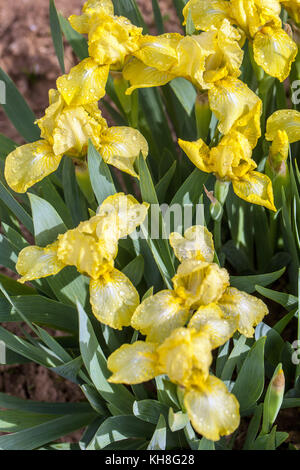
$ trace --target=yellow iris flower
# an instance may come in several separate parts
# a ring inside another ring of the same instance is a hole
[[[89,0],[84,4],[81,16],[73,15],[69,18],[70,25],[80,33],[88,35],[89,57],[71,69],[69,73],[60,77],[57,81],[57,87],[64,98],[68,105],[83,105],[97,101],[105,95],[105,88],[110,68],[117,69],[121,69],[127,56],[138,49],[138,42],[139,38],[142,34],[142,28],[137,27],[130,22],[127,18],[119,16],[114,16],[114,10],[113,3],[109,0],[105,1],[99,0]]]
[[[136,384],[148,381],[161,374],[166,374],[172,382],[182,387],[184,406],[196,431],[208,439],[215,441],[219,440],[221,436],[231,434],[239,425],[239,404],[234,395],[230,394],[223,382],[209,373],[212,362],[212,350],[226,343],[236,331],[248,337],[253,337],[255,327],[268,312],[266,305],[259,299],[229,286],[229,276],[225,270],[212,263],[214,256],[214,246],[212,236],[204,226],[194,226],[187,229],[183,237],[177,233],[170,234],[170,242],[176,255],[181,262],[177,273],[173,280],[175,290],[165,290],[144,300],[132,316],[131,325],[147,336],[146,341],[138,341],[132,344],[124,344],[109,357],[107,365],[112,374],[108,381],[113,383]]]
[[[45,247],[31,246],[25,248],[20,252],[16,267],[18,273],[22,276],[18,281],[22,283],[56,274],[66,266],[75,266],[79,272],[90,277],[90,300],[93,312],[99,321],[117,329],[130,325],[132,315],[139,303],[139,295],[132,283],[123,273],[114,268],[114,260],[117,254],[118,244],[119,239],[133,232],[137,226],[143,222],[147,214],[148,204],[140,204],[131,196],[125,196],[122,192],[107,198],[99,208],[97,214],[88,221],[82,222],[76,228],[58,236],[55,242]]]
[[[230,394],[222,381],[213,376],[209,375],[209,368],[212,362],[211,344],[207,334],[188,328],[178,328],[173,331],[167,339],[160,345],[148,342],[138,341],[130,345],[125,343],[108,358],[108,367],[113,373],[109,380],[113,383],[138,384],[149,380],[161,374],[166,374],[172,382],[184,388],[184,405],[195,430],[208,439],[216,441],[223,435],[231,434],[239,426],[239,404],[236,398]]]
[[[240,132],[232,130],[229,134],[225,135],[217,146],[210,149],[201,138],[195,142],[189,142],[179,139],[179,144],[192,162],[201,170],[208,173],[214,173],[219,180],[226,181],[231,181],[233,186],[234,192],[241,198],[248,202],[260,205],[275,211],[272,183],[268,176],[253,170],[258,166],[251,157],[252,153],[251,145],[248,139]]]
[[[41,130],[41,136],[43,140],[21,146],[7,156],[5,164],[5,177],[9,186],[16,192],[24,192],[33,185],[57,169],[64,154],[72,157],[81,158],[87,154],[89,138],[100,153],[104,161],[133,176],[138,177],[134,169],[134,164],[140,153],[146,158],[148,154],[148,144],[140,132],[135,129],[126,126],[108,128],[106,121],[102,116],[96,102],[80,106],[69,106],[57,90],[49,90],[49,106],[46,110],[44,117],[36,121]]]
[[[157,86],[164,85],[176,77],[182,77],[190,81],[200,89],[209,89],[213,83],[228,76],[236,77],[240,76],[240,68],[243,58],[243,52],[239,44],[241,35],[236,31],[225,18],[219,29],[214,29],[208,32],[204,32],[199,35],[185,37],[177,33],[169,33],[158,36],[145,35],[139,38],[139,48],[131,54],[135,57],[127,61],[123,70],[123,77],[130,82],[131,86],[125,93],[129,94],[136,88]]]
[[[280,0],[280,2],[282,5],[287,11],[291,17],[298,25],[300,22],[300,0]]]
[[[213,347],[222,346],[237,330],[248,337],[253,336],[253,326],[257,325],[269,311],[263,302],[255,297],[230,287],[228,271],[212,262],[214,257],[214,246],[211,234],[204,226],[196,226],[188,228],[183,237],[177,233],[170,234],[170,242],[175,254],[181,262],[173,279],[173,290],[163,290],[154,295],[147,298],[138,306],[132,317],[131,326],[146,336],[146,341],[160,344],[168,338],[174,329],[182,327],[189,322],[189,326],[200,332],[208,331]]]
[[[184,17],[186,23],[189,11],[196,29],[206,31],[210,30],[212,26],[218,29],[225,19],[229,20],[231,24],[237,26],[253,43],[253,52],[256,63],[262,67],[266,73],[277,78],[281,81],[285,80],[289,74],[292,62],[295,60],[298,50],[297,45],[282,28],[282,24],[280,18],[281,6],[279,0],[212,0],[189,0],[183,10]]]
[[[272,142],[270,153],[275,167],[278,159],[278,163],[286,161],[288,156],[289,144],[294,143],[300,140],[300,112],[287,109],[289,110],[279,110],[273,113],[267,120],[266,133],[265,138]]]

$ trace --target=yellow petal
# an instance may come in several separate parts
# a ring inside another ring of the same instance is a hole
[[[186,230],[183,237],[178,233],[171,233],[169,239],[170,239],[170,243],[174,251],[175,255],[181,262],[185,260],[192,259],[198,259],[203,261],[212,262],[214,258],[214,246],[212,234],[208,231],[206,227],[202,226],[192,226]]]
[[[230,4],[231,10],[231,14],[234,19],[235,23],[239,25],[244,30],[248,36],[252,37],[266,25],[279,28],[281,27],[280,13],[281,9],[280,4],[278,0],[231,0]]]
[[[266,135],[266,139],[272,141],[275,139],[276,135],[279,130],[283,130],[287,133],[289,142],[293,143],[300,140],[300,112],[295,110],[278,110],[269,117],[267,121]]]
[[[248,141],[252,149],[256,147],[258,139],[261,137],[261,123],[262,105],[262,101],[258,100],[256,104],[252,108],[252,109],[237,120],[232,129],[243,135]]]
[[[147,66],[155,68],[160,71],[164,72],[169,71],[172,66],[178,62],[177,51],[176,49],[183,36],[177,33],[169,33],[158,36],[152,36],[148,35],[142,36],[139,40],[139,48],[134,54],[136,58],[143,62]]]
[[[222,134],[227,134],[237,121],[250,113],[260,100],[258,96],[251,90],[244,83],[237,79],[229,76],[228,78],[216,83],[208,92],[210,107],[220,122],[219,123],[218,128]]]
[[[82,9],[83,14],[79,16],[75,15],[71,15],[68,19],[72,27],[78,32],[82,34],[88,34],[91,27],[98,17],[104,13],[108,15],[114,15],[114,8],[113,4],[111,0],[88,0],[84,5]]]
[[[196,167],[205,172],[212,172],[213,168],[210,164],[209,158],[210,154],[210,149],[202,139],[198,139],[198,140],[194,142],[190,142],[182,140],[183,139],[178,139],[178,143],[181,148]]]
[[[133,196],[122,193],[118,193],[116,194],[105,199],[105,200],[98,209],[97,214],[102,217],[105,217],[108,224],[107,226],[111,231],[111,227],[113,227],[117,234],[117,238],[122,238],[132,233],[145,220],[149,206],[149,204],[145,203],[140,204]],[[99,238],[102,236],[101,230],[105,227],[100,225],[97,232]]]
[[[212,362],[211,346],[209,338],[206,334],[198,333],[193,330],[185,328],[178,328],[172,332],[170,336],[157,348],[158,358],[158,366],[161,372],[168,375],[171,381],[181,385],[183,385],[189,381],[193,368],[197,368],[205,380],[209,374],[209,368]]]
[[[138,41],[139,37],[142,33],[142,29],[135,26],[126,18],[119,16],[110,16],[104,14],[95,21],[89,35],[89,55],[100,65],[109,65],[114,64],[117,68],[121,68],[127,55],[135,52],[139,47]]]
[[[300,22],[300,4],[299,0],[280,0],[283,6],[287,11],[290,17],[294,20],[296,24],[299,24]]]
[[[218,303],[224,314],[230,318],[236,318],[238,321],[238,331],[246,337],[252,337],[254,333],[254,326],[258,325],[268,313],[268,309],[263,301],[253,296],[234,288],[230,287],[226,291]]]
[[[296,44],[283,29],[274,29],[269,27],[265,27],[255,35],[253,43],[254,61],[263,68],[266,73],[283,81],[288,77],[291,69],[291,65],[295,59],[298,52],[298,48]]]
[[[143,335],[147,335],[147,341],[158,343],[161,343],[164,339],[168,337],[173,330],[184,325],[187,321],[189,316],[189,310],[184,307],[180,299],[175,295],[173,291],[168,290],[164,290],[144,300],[138,307],[133,315],[131,323],[132,327],[140,331]]]
[[[142,341],[138,341],[130,345],[128,344],[124,344],[109,356],[107,364],[108,369],[114,373],[107,381],[114,383],[137,384],[148,381],[155,377],[157,375],[157,362],[156,345],[151,343],[146,343]]]
[[[134,164],[140,153],[146,158],[148,154],[148,145],[146,140],[138,130],[128,127],[122,126],[124,127],[111,127],[101,135],[100,153],[105,162],[116,167],[121,170],[133,176],[137,176],[137,175],[134,169]]]
[[[217,0],[208,1],[206,0],[190,0],[186,5],[183,10],[184,20],[185,18],[184,24],[186,24],[189,13],[190,12],[192,19],[196,29],[199,30],[208,31],[213,26],[219,29],[224,19],[230,16],[230,6],[227,1]]]
[[[50,245],[49,245],[44,248],[36,246],[30,246],[23,249],[19,254],[16,269],[18,273],[22,276],[18,281],[22,283],[56,274],[65,267],[65,264],[58,259],[57,254],[58,243],[56,242]]]
[[[217,264],[204,262],[195,260],[186,260],[181,263],[178,268],[177,273],[173,278],[174,289],[177,295],[184,301],[186,305],[192,308],[196,308],[202,305],[206,305],[217,301],[221,297],[229,283],[229,274],[224,268],[220,268]]]
[[[8,184],[14,191],[24,193],[29,188],[57,169],[63,156],[54,154],[51,146],[45,140],[41,140],[36,142],[20,146],[8,155],[5,162],[5,177]]]
[[[123,69],[123,77],[130,82],[130,87],[126,90],[126,94],[129,95],[136,89],[141,88],[158,87],[166,84],[177,76],[173,74],[168,72],[162,72],[152,67],[147,66],[142,62],[135,58],[131,58],[125,65]]]
[[[251,159],[252,153],[251,145],[246,137],[242,134],[232,129],[228,134],[223,137],[218,145],[212,148],[210,154],[211,165],[213,165],[213,171],[219,179],[231,179],[236,177],[240,178],[256,167],[256,163]]]
[[[272,167],[276,171],[280,171],[280,168],[283,162],[287,161],[289,150],[289,141],[288,136],[285,130],[278,130],[270,148],[269,157],[268,161]]]
[[[201,306],[193,316],[188,325],[189,328],[193,328],[197,331],[201,332],[202,331],[209,335],[212,348],[216,348],[224,344],[232,337],[238,326],[237,319],[235,318],[227,318],[220,307],[215,302],[206,306]]]
[[[209,368],[212,362],[211,346],[209,338],[206,334],[200,333],[188,328],[176,328],[171,334],[157,349],[158,359],[158,367],[161,374],[167,374],[170,380],[180,385],[188,383],[191,375],[194,368],[197,368],[203,379],[207,379],[209,372]]]
[[[59,259],[66,265],[74,265],[80,273],[85,274],[95,279],[110,270],[111,270],[113,263],[111,257],[107,251],[105,242],[101,239],[96,239],[95,236],[86,234],[77,228],[69,231],[62,235],[59,235],[58,242],[59,240],[57,254]]]
[[[90,285],[90,300],[93,312],[97,319],[103,323],[115,329],[121,329],[125,326],[130,326],[131,318],[139,303],[139,294],[127,276],[115,268],[103,276],[95,280],[91,280]]]
[[[207,439],[215,441],[219,440],[221,436],[228,435],[234,432],[239,425],[240,420],[239,411],[239,404],[235,396],[229,393],[225,384],[220,380],[212,375],[206,381],[190,389],[187,389],[184,396],[184,404],[192,424],[196,431]]]
[[[73,156],[84,156],[87,151],[89,138],[97,148],[100,143],[100,134],[102,130],[102,121],[100,122],[93,117],[81,106],[66,108],[60,115],[56,122],[56,126],[53,133],[53,149],[55,154],[67,153]]]
[[[91,103],[100,100],[105,94],[105,89],[108,77],[109,69],[108,65],[99,66],[92,58],[86,58],[77,65],[72,68],[68,75],[63,75],[57,79],[57,88],[68,105],[76,106]]]
[[[56,125],[56,121],[60,114],[63,110],[65,106],[65,103],[62,97],[58,91],[50,88],[49,93],[49,107],[45,111],[45,115],[36,121],[37,124],[41,130],[41,137],[47,140],[49,144],[53,145],[53,133]]]
[[[255,204],[263,206],[267,208],[276,212],[276,208],[274,205],[274,199],[272,183],[268,176],[255,171],[251,171],[239,179],[233,180],[233,189],[237,196],[246,201]]]

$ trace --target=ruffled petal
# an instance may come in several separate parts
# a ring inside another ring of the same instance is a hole
[[[248,202],[266,207],[266,208],[276,212],[276,208],[274,204],[274,199],[272,183],[268,176],[255,171],[251,171],[242,177],[232,181],[234,191],[238,197]]]
[[[31,246],[24,248],[19,254],[16,269],[18,273],[22,276],[19,280],[20,283],[42,278],[56,274],[65,267],[65,264],[58,259],[57,254],[58,243],[56,242],[50,245],[49,245],[44,248],[36,246]]]
[[[82,34],[88,34],[93,23],[94,18],[104,13],[108,15],[114,15],[114,8],[113,4],[111,0],[87,0],[82,9],[83,15],[71,15],[68,19],[72,27],[78,32]]]
[[[213,171],[213,167],[210,164],[209,158],[210,154],[210,149],[202,139],[198,139],[197,141],[193,142],[185,141],[181,139],[178,139],[178,143],[181,148],[196,167],[200,169],[201,171],[209,173],[209,172]]]
[[[278,130],[271,145],[269,154],[269,158],[268,160],[272,167],[276,171],[280,171],[281,164],[287,160],[289,152],[289,141],[288,136],[285,130]]]
[[[216,348],[226,343],[232,336],[238,327],[238,323],[236,317],[227,318],[220,307],[215,302],[206,306],[201,306],[193,316],[188,325],[189,328],[193,328],[197,331],[201,332],[202,331],[209,335],[210,341],[213,348]]]
[[[132,233],[145,220],[149,206],[149,204],[145,203],[140,204],[133,196],[122,193],[118,193],[105,199],[105,200],[98,209],[97,214],[102,217],[105,217],[106,221],[104,225],[99,225],[97,229],[97,234],[100,239],[106,226],[110,231],[113,226],[118,238],[122,238]]]
[[[190,329],[184,328],[178,328],[172,332],[170,336],[157,348],[158,358],[158,366],[161,372],[168,375],[171,381],[181,385],[183,385],[189,381],[193,368],[197,368],[205,380],[209,374],[209,368],[212,362],[211,346],[209,338],[206,334],[196,332]]]
[[[87,152],[89,138],[97,148],[100,143],[100,134],[102,130],[102,121],[100,122],[89,114],[83,107],[78,106],[76,107],[69,107],[62,112],[56,122],[56,126],[53,133],[53,149],[55,154],[67,153],[73,156],[84,156]]]
[[[180,299],[170,290],[164,290],[146,299],[139,305],[134,314],[131,321],[132,327],[140,331],[142,334],[147,336],[147,341],[158,343],[163,342],[170,334],[173,330],[184,325],[187,321],[189,316],[189,310],[184,307]]]
[[[239,411],[239,404],[234,395],[229,393],[225,384],[220,380],[213,376],[209,376],[207,380],[197,387],[186,390],[184,397],[184,404],[192,424],[196,431],[207,439],[214,441],[219,440],[221,436],[228,435],[234,432],[239,425],[240,420]]]
[[[108,369],[114,374],[107,381],[114,383],[137,384],[151,380],[157,375],[157,363],[156,344],[148,343],[142,341],[138,341],[130,345],[126,344],[123,345],[109,356],[107,364]]]
[[[202,226],[192,226],[186,230],[183,237],[178,233],[175,232],[170,234],[169,240],[172,247],[174,251],[175,255],[181,262],[185,260],[192,259],[197,259],[208,262],[212,262],[214,258],[214,246],[212,234],[208,231],[206,227]]]
[[[97,21],[95,21],[89,35],[89,55],[100,65],[113,65],[118,68],[121,68],[127,55],[135,52],[139,47],[139,38],[142,33],[142,29],[134,25],[126,18],[119,16],[98,15]]]
[[[279,130],[285,131],[287,133],[289,142],[292,143],[296,142],[300,140],[300,111],[292,110],[279,110],[275,112],[268,118],[267,122],[266,135],[266,139],[272,141],[275,139],[276,135]]]
[[[177,33],[170,33],[157,36],[152,36],[148,35],[142,36],[139,40],[139,48],[134,54],[136,58],[143,62],[147,66],[155,68],[160,71],[165,72],[170,70],[172,66],[176,64],[178,60],[177,55],[177,51],[176,49],[183,36]]]
[[[199,30],[207,31],[214,27],[219,29],[224,19],[229,17],[230,10],[230,6],[227,1],[217,0],[208,1],[206,0],[190,0],[186,5],[183,10],[184,20],[184,25],[186,24],[189,13],[190,12],[192,19],[196,29]]]
[[[62,155],[55,155],[51,146],[45,140],[41,140],[36,142],[23,145],[19,147],[8,155],[5,162],[5,177],[8,184],[14,191],[22,193],[26,192],[26,190],[56,170],[61,162]]]
[[[147,66],[142,62],[135,58],[131,58],[125,65],[123,69],[123,75],[124,79],[129,81],[131,86],[126,90],[126,95],[130,95],[135,89],[141,88],[145,88],[162,86],[166,84],[177,76],[173,74],[168,72],[162,72],[152,67]]]
[[[219,123],[218,128],[222,134],[227,134],[238,120],[249,114],[261,99],[241,81],[235,78],[229,77],[228,78],[217,82],[208,92],[210,107],[220,122]]]
[[[131,321],[131,317],[139,304],[139,294],[127,276],[121,272],[115,269],[113,269],[105,275],[95,280],[91,280],[90,285],[90,300],[93,312],[97,319],[103,323],[115,329],[122,329],[122,327],[129,326]]]
[[[194,260],[186,260],[181,263],[178,268],[177,273],[173,278],[174,289],[177,295],[184,301],[186,306],[193,308],[197,308],[201,305],[206,305],[215,302],[221,297],[229,283],[229,275],[225,268],[220,268],[216,263],[210,263]]]
[[[108,65],[99,66],[92,58],[86,58],[77,65],[72,68],[68,75],[63,75],[57,79],[57,88],[68,105],[77,106],[91,103],[100,100],[105,94],[105,89],[108,77],[109,69]]]
[[[227,317],[232,318],[236,318],[238,322],[238,331],[246,337],[253,337],[254,331],[253,327],[259,324],[268,313],[268,309],[264,302],[254,296],[250,295],[235,288],[231,287],[226,290],[226,291],[218,303],[219,306]]]
[[[75,266],[80,273],[87,275],[96,280],[100,276],[111,270],[113,265],[113,261],[110,255],[107,251],[105,242],[101,239],[96,239],[95,236],[84,233],[79,229],[78,228],[70,230],[58,237],[58,247],[57,254],[59,259],[66,265]]]
[[[291,69],[291,65],[295,59],[298,52],[298,48],[296,44],[282,28],[274,29],[269,27],[265,27],[254,36],[253,46],[254,58],[257,64],[261,66],[270,76],[278,78],[280,81],[284,81],[288,76]]]
[[[134,169],[134,164],[140,153],[146,158],[148,154],[148,145],[146,140],[138,130],[125,126],[123,127],[112,127],[103,133],[101,137],[100,152],[102,157],[106,163],[110,164],[131,175],[136,177],[138,176]]]

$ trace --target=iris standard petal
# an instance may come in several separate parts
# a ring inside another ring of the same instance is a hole
[[[132,233],[145,220],[149,206],[149,204],[145,203],[140,204],[133,196],[122,193],[117,193],[117,194],[107,197],[98,209],[97,214],[102,217],[106,217],[107,220],[117,233],[118,238],[122,238]],[[97,230],[97,234],[101,239],[101,224]]]
[[[299,111],[287,109],[288,110],[280,110],[276,111],[269,117],[267,121],[266,134],[266,139],[273,141],[275,138],[278,131],[282,130],[286,132],[290,143],[293,143],[300,140],[300,113]]]
[[[175,232],[170,234],[169,240],[172,247],[174,251],[175,255],[181,262],[188,259],[199,259],[208,262],[212,262],[214,258],[214,246],[212,234],[208,231],[206,227],[198,225],[200,226],[193,226],[189,228],[185,231],[184,236],[180,234]]]
[[[69,74],[61,76],[57,80],[57,88],[68,105],[77,106],[91,103],[99,100],[106,94],[105,89],[108,77],[109,69],[109,65],[98,65],[92,58],[86,58],[77,65],[72,68]]]
[[[214,27],[219,29],[224,19],[230,16],[230,6],[228,1],[216,0],[209,1],[207,0],[190,0],[185,6],[183,10],[184,20],[184,24],[186,24],[189,13],[190,12],[192,19],[196,29],[199,30],[207,31]]]
[[[238,120],[244,117],[256,107],[260,99],[253,91],[248,88],[246,84],[234,77],[227,77],[229,78],[217,82],[208,92],[210,107],[211,109],[219,120],[218,128],[222,134],[227,134]]]
[[[132,327],[140,331],[142,334],[147,336],[147,341],[158,343],[163,342],[170,334],[173,330],[184,325],[187,321],[189,316],[189,311],[182,303],[181,298],[180,300],[172,290],[164,290],[146,299],[139,305],[134,314],[131,321]]]
[[[194,260],[184,260],[179,266],[176,274],[172,279],[175,293],[184,301],[186,306],[193,308],[197,308],[201,305],[206,305],[216,301],[221,297],[229,283],[229,275],[225,268],[220,268],[216,263],[210,263]]]
[[[141,88],[145,88],[162,86],[166,84],[176,77],[176,75],[172,73],[168,72],[162,72],[152,67],[147,66],[139,60],[133,57],[126,63],[123,69],[123,77],[130,82],[130,87],[126,91],[126,95],[130,95],[135,89]]]

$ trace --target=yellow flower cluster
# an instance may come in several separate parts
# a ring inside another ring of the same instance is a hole
[[[219,120],[218,128],[223,137],[215,148],[209,149],[202,140],[190,143],[179,140],[179,144],[189,157],[202,171],[214,173],[219,180],[232,181],[235,193],[247,201],[275,210],[271,180],[267,176],[255,171],[256,165],[251,156],[261,134],[260,121],[262,110],[262,102],[239,78],[243,55],[242,47],[247,36],[253,47],[254,59],[267,73],[282,80],[286,78],[297,53],[297,47],[284,30],[280,18],[281,7],[279,0],[189,0],[183,11],[186,22],[190,17],[199,33],[187,37],[174,32],[157,36],[146,35],[126,18],[114,15],[112,0],[89,0],[84,4],[81,16],[72,15],[69,19],[73,29],[88,36],[89,56],[57,80],[57,90],[50,90],[49,97],[50,104],[43,118],[37,121],[41,131],[42,140],[22,146],[11,153],[6,159],[5,174],[8,183],[16,192],[24,192],[34,184],[57,169],[63,155],[79,158],[86,156],[88,141],[91,140],[106,162],[133,176],[138,176],[133,168],[140,151],[146,159],[149,145],[139,131],[128,127],[108,127],[98,108],[97,101],[105,95],[105,88],[110,70],[120,70],[130,83],[127,94],[138,88],[164,85],[176,77],[182,77],[190,81],[201,91],[207,91],[211,110]],[[283,6],[289,11],[298,12],[298,1],[282,1]]]
[[[131,320],[131,325],[145,336],[147,340],[123,345],[108,358],[108,367],[113,374],[108,381],[115,383],[136,384],[150,380],[156,376],[166,373],[171,381],[183,388],[185,408],[196,431],[211,440],[217,440],[223,435],[231,434],[239,424],[239,405],[234,395],[229,393],[225,384],[215,376],[210,375],[210,368],[213,359],[212,350],[224,344],[238,331],[249,338],[254,335],[254,328],[268,312],[266,305],[260,300],[229,285],[229,276],[226,270],[213,263],[214,247],[212,236],[204,226],[193,226],[187,230],[183,237],[178,233],[171,234],[170,241],[176,256],[181,263],[173,280],[174,290],[165,290],[147,298],[136,308]]]
[[[144,220],[147,214],[148,207],[146,203],[140,204],[132,197],[119,193],[106,199],[99,208],[96,215],[89,220],[80,223],[78,227],[58,236],[55,242],[45,247],[32,246],[26,247],[20,252],[16,267],[18,273],[23,277],[18,281],[22,283],[56,274],[67,266],[75,266],[79,272],[90,277],[90,300],[93,312],[99,321],[117,329],[130,325],[132,315],[139,303],[139,294],[126,275],[114,268],[114,260],[117,255],[119,239],[132,233]]]
[[[280,17],[281,7],[279,0],[189,0],[183,11],[184,16],[186,21],[190,13],[196,29],[206,31],[212,27],[219,28],[226,18],[230,23],[236,27],[243,37],[247,37],[252,42],[254,58],[257,64],[263,68],[265,72],[281,81],[285,80],[289,74],[291,65],[297,54],[298,50],[297,46],[289,36],[283,29]],[[283,5],[292,3],[294,5],[299,2],[288,2],[282,1]]]

